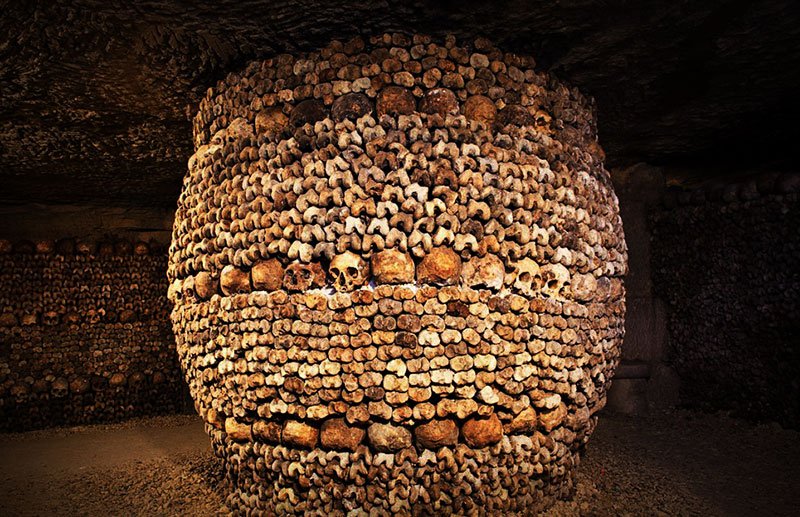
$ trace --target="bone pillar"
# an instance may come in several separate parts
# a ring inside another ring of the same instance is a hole
[[[169,267],[177,347],[198,412],[204,417],[216,452],[226,460],[230,495],[227,502],[234,511],[422,514],[531,512],[570,495],[581,450],[593,429],[618,357],[623,330],[626,251],[616,200],[597,139],[591,105],[580,94],[533,70],[532,58],[502,52],[483,39],[461,46],[451,39],[436,44],[424,36],[384,35],[365,41],[334,42],[316,53],[278,56],[231,75],[208,92],[194,121],[195,146],[176,215]]]

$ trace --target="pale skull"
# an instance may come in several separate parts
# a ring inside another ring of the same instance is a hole
[[[167,294],[168,300],[175,304],[181,301],[183,296],[183,281],[180,279],[175,279],[168,287]]]
[[[542,292],[549,297],[556,299],[564,299],[569,290],[571,284],[570,279],[570,274],[566,267],[560,264],[549,264],[541,268],[541,274],[544,284],[542,288]]]
[[[461,274],[464,282],[468,287],[477,288],[483,287],[498,290],[502,288],[505,275],[505,268],[502,260],[490,253],[483,257],[476,257],[471,259],[463,266]]]
[[[510,274],[510,282],[513,288],[525,295],[534,296],[538,294],[543,284],[539,265],[532,258],[525,258],[512,263],[512,270]]]
[[[367,263],[360,256],[348,251],[338,255],[330,262],[329,274],[333,281],[334,288],[338,291],[352,291],[364,285],[367,281],[368,271]]]

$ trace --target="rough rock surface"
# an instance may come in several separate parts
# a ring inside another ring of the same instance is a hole
[[[542,67],[597,98],[601,136],[612,165],[630,159],[658,161],[711,157],[720,168],[748,160],[774,162],[792,133],[784,130],[800,111],[795,89],[800,80],[800,53],[787,51],[799,47],[800,25],[793,0],[764,0],[738,3],[682,1],[613,6],[571,0],[557,3],[485,2],[386,1],[381,3],[300,1],[268,3],[223,0],[191,6],[167,2],[76,1],[68,2],[12,2],[5,5],[0,26],[0,78],[0,172],[5,200],[91,201],[100,200],[173,207],[191,148],[189,119],[209,84],[251,59],[318,47],[332,38],[412,28],[438,35],[453,31],[458,37],[488,36],[503,47],[535,56]],[[740,144],[738,153],[720,152],[730,139]]]

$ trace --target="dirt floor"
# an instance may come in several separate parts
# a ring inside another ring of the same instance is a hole
[[[589,515],[607,516],[628,515],[800,515],[800,433],[773,426],[755,425],[723,416],[676,411],[640,418],[603,415],[580,470],[578,493],[573,501],[559,503],[549,514],[559,516]],[[84,427],[0,435],[0,516],[33,515],[159,515],[202,516],[224,514],[221,497],[216,488],[221,471],[197,417],[175,416],[136,420],[116,425]]]

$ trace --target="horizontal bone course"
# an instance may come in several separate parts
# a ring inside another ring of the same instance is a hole
[[[271,513],[508,513],[541,509],[570,494],[581,450],[592,432],[619,354],[625,308],[623,281],[628,261],[616,197],[602,162],[591,105],[578,93],[533,70],[532,58],[502,52],[481,38],[466,46],[397,34],[333,43],[318,52],[256,62],[209,90],[194,121],[195,147],[175,218],[168,273],[177,347],[192,395],[218,453],[226,462],[230,509]]]

